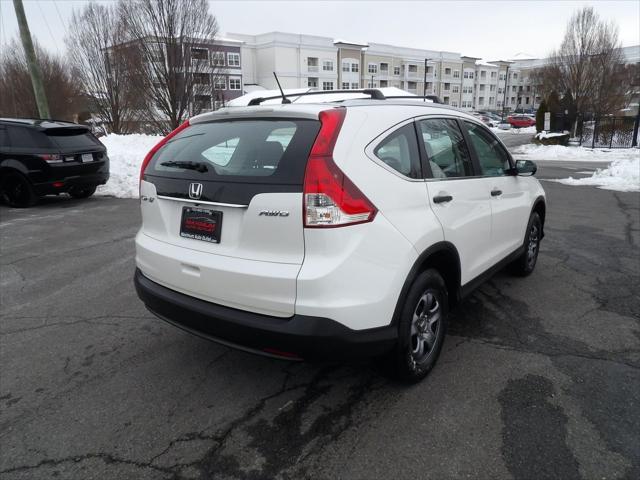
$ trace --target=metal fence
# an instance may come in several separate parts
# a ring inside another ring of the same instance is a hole
[[[598,118],[578,120],[578,134],[580,141],[580,145],[591,148],[630,148],[638,145],[638,127],[639,117],[619,117],[607,116]]]

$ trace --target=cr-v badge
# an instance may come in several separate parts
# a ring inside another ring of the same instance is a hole
[[[262,210],[259,214],[259,216],[276,216],[285,217],[289,216],[289,212],[288,211],[270,210]]]
[[[200,199],[202,193],[203,187],[201,183],[191,183],[189,187],[189,196],[191,199],[198,200]]]

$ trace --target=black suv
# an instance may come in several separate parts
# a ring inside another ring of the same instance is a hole
[[[65,192],[76,198],[87,198],[94,193],[98,185],[105,184],[109,177],[109,161],[105,147],[91,132],[88,127],[68,122],[53,120],[9,119],[0,118],[0,192],[5,202],[14,207],[27,207],[35,204],[40,196]]]

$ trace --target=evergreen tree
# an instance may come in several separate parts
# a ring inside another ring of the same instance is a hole
[[[536,113],[536,128],[537,132],[540,132],[544,130],[544,118],[545,114],[547,111],[547,105],[545,101],[546,100],[542,100],[540,104]]]

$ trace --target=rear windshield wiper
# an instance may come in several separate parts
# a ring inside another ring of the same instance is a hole
[[[185,161],[166,161],[159,164],[162,166],[169,167],[173,167],[194,170],[203,173],[208,171],[207,165],[201,162]]]

